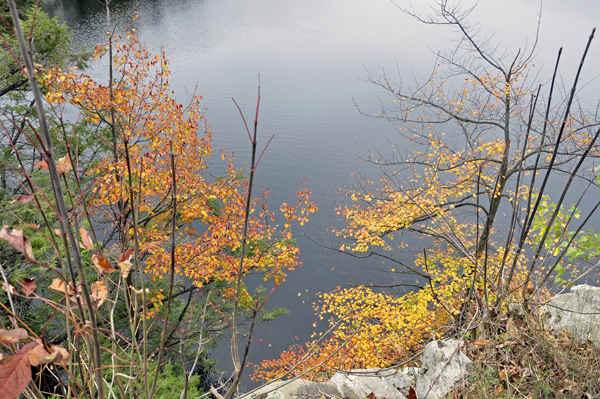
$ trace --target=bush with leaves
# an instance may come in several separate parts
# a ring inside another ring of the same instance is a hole
[[[311,378],[323,378],[339,369],[384,367],[411,362],[423,343],[436,336],[462,336],[467,329],[486,335],[496,332],[498,319],[512,301],[521,303],[529,311],[548,296],[548,278],[554,275],[561,284],[560,274],[566,273],[575,280],[594,269],[589,256],[597,256],[596,235],[584,232],[592,212],[583,218],[564,201],[576,181],[589,186],[596,185],[587,160],[600,156],[596,140],[600,134],[598,115],[577,106],[576,94],[582,68],[595,31],[590,37],[570,91],[557,100],[556,76],[562,48],[551,81],[545,86],[536,82],[531,71],[535,47],[501,52],[469,20],[470,9],[462,9],[460,4],[441,0],[433,5],[431,14],[421,15],[409,9],[402,10],[428,25],[444,25],[457,35],[456,47],[437,53],[438,63],[432,74],[414,87],[395,82],[383,72],[370,78],[391,96],[391,103],[373,116],[392,121],[405,142],[392,148],[391,157],[372,150],[365,159],[381,167],[381,175],[374,179],[360,176],[354,185],[340,188],[343,201],[335,207],[343,226],[330,231],[341,240],[334,249],[355,258],[380,258],[389,272],[403,278],[414,276],[388,288],[411,286],[416,279],[423,287],[399,298],[391,294],[377,293],[368,288],[342,289],[322,295],[316,314],[329,320],[328,338],[286,351],[280,359],[263,361],[256,369],[254,378],[270,379],[297,376],[312,368]],[[412,236],[425,240],[424,249],[416,251],[415,261],[406,261],[406,253],[412,248],[403,242]],[[557,176],[567,176],[566,183],[556,187]]]

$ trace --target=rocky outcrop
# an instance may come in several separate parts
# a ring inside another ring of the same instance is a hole
[[[581,285],[570,288],[572,292],[555,296],[545,305],[539,310],[539,314],[544,325],[558,333],[566,331],[574,337],[584,341],[588,339],[598,346],[600,346],[600,288],[587,285]]]
[[[454,340],[432,341],[426,346],[421,357],[422,368],[408,367],[400,370],[380,369],[368,369],[337,372],[328,382],[315,382],[299,379],[290,383],[285,381],[275,382],[266,386],[246,397],[250,399],[306,399],[310,398],[319,399],[406,399],[406,395],[410,389],[414,390],[418,399],[438,399],[445,398],[455,385],[464,379],[472,362],[461,350],[461,342]]]
[[[359,369],[346,372],[338,372],[331,378],[329,382],[335,384],[339,390],[342,398],[355,399],[365,399],[372,393],[376,398],[399,399],[405,399],[403,392],[407,391],[411,385],[414,385],[417,376],[419,372],[419,368],[406,368],[401,370],[371,369]]]
[[[472,362],[461,350],[461,341],[454,340],[444,341],[443,340],[430,342],[424,349],[421,359],[422,368],[416,382],[416,394],[418,399],[438,399],[445,398],[451,389],[467,375]]]
[[[380,369],[366,369],[337,372],[328,382],[315,382],[303,380],[297,380],[290,382],[274,382],[245,397],[247,399],[404,399],[412,392],[409,399],[442,399],[447,397],[451,390],[467,377],[472,361],[462,352],[462,342],[456,340],[432,341],[426,345],[421,356],[421,368],[408,367],[400,370]],[[581,340],[590,340],[600,347],[600,288],[586,285],[572,287],[570,293],[555,296],[545,305],[539,309],[539,315],[544,325],[558,333],[564,331]],[[519,308],[510,313],[519,316]]]

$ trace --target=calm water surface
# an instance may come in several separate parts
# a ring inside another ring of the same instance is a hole
[[[304,265],[289,274],[287,282],[276,291],[271,302],[288,308],[290,315],[260,328],[256,336],[270,343],[270,347],[257,343],[251,349],[251,362],[275,356],[292,344],[309,340],[314,316],[311,305],[315,294],[348,284],[391,284],[399,277],[372,269],[383,266],[377,262],[360,262],[323,251],[310,240],[334,222],[326,209],[336,186],[342,186],[354,167],[364,172],[376,174],[377,169],[359,162],[357,155],[366,149],[377,148],[386,151],[397,137],[393,126],[382,120],[361,116],[355,104],[366,112],[378,112],[381,102],[387,103],[391,100],[377,87],[367,81],[370,73],[379,74],[384,68],[391,77],[401,73],[406,83],[427,74],[436,62],[432,50],[444,49],[453,37],[447,28],[422,25],[403,14],[389,0],[194,0],[144,0],[136,1],[114,1],[113,17],[123,27],[129,26],[127,9],[135,6],[141,17],[135,24],[141,40],[156,52],[164,48],[170,61],[172,86],[179,101],[185,103],[194,90],[202,96],[205,114],[214,132],[214,148],[222,146],[235,153],[240,165],[249,159],[249,143],[240,117],[230,97],[236,98],[251,120],[256,101],[257,73],[261,74],[262,98],[259,120],[259,134],[263,144],[273,133],[277,135],[263,158],[257,173],[258,183],[271,189],[270,205],[273,209],[282,201],[292,202],[299,183],[306,178],[322,210],[313,217],[308,228],[296,231]],[[549,78],[559,46],[564,46],[562,70],[565,84],[569,85],[591,30],[600,20],[600,7],[595,0],[544,1],[535,70]],[[533,40],[540,7],[539,0],[482,1],[473,14],[473,20],[481,23],[482,33],[495,35],[493,39],[513,53]],[[94,0],[46,0],[48,12],[67,22],[75,32],[75,40],[91,48],[105,39],[106,23],[102,5]],[[598,80],[593,80],[600,71],[600,38],[592,46],[584,71],[583,82],[591,81],[580,95],[585,106],[594,106],[600,95]],[[217,352],[222,370],[228,367],[228,345],[226,341]],[[102,80],[107,77],[101,65],[94,64],[91,74]],[[254,386],[246,380],[245,387]]]

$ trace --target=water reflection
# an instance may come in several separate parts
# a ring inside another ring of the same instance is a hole
[[[452,37],[447,28],[423,26],[400,12],[392,2],[384,0],[314,0],[292,1],[270,0],[140,0],[113,0],[113,18],[121,27],[130,26],[130,11],[134,8],[142,17],[134,24],[142,40],[156,52],[163,46],[171,63],[171,82],[179,101],[184,102],[195,88],[204,98],[205,113],[215,132],[214,145],[235,152],[240,164],[249,159],[249,148],[241,120],[230,97],[234,97],[248,113],[253,109],[256,93],[257,73],[261,73],[263,98],[259,126],[261,137],[277,134],[262,162],[257,174],[258,184],[271,188],[271,207],[283,201],[292,202],[299,183],[305,178],[319,199],[320,208],[326,208],[334,186],[342,185],[354,164],[366,173],[377,174],[378,167],[359,163],[355,154],[372,147],[387,151],[391,142],[400,144],[393,126],[382,120],[362,117],[356,108],[355,101],[363,110],[375,112],[390,99],[365,79],[383,68],[393,77],[399,71],[407,85],[429,73],[436,60],[432,50],[447,48]],[[315,294],[348,283],[393,283],[397,276],[362,268],[359,264],[385,269],[387,265],[371,261],[357,261],[323,251],[297,230],[304,266],[289,275],[288,282],[276,291],[272,301],[289,309],[292,315],[259,330],[256,336],[272,343],[271,347],[257,345],[252,348],[252,362],[275,356],[291,344],[307,341],[312,331],[313,313],[310,305]],[[558,47],[564,46],[563,78],[569,83],[591,29],[600,19],[600,9],[594,0],[568,2],[549,0],[544,2],[543,16],[534,71],[549,77]],[[482,1],[473,14],[474,20],[482,22],[482,34],[495,34],[494,41],[511,46],[508,51],[515,53],[535,33],[539,4],[537,0]],[[106,25],[103,5],[96,0],[46,0],[48,13],[67,21],[74,31],[76,40],[90,47],[104,40]],[[594,78],[600,69],[600,40],[592,45],[582,80],[586,82]],[[320,212],[310,223],[309,237],[335,221],[326,212]],[[595,106],[600,90],[596,80],[580,94],[585,107]],[[106,79],[106,72],[97,64],[91,73],[101,79]],[[223,344],[220,358],[227,359],[228,346]],[[420,2],[417,7],[426,7],[428,3]],[[413,256],[408,253],[406,258],[409,263]]]

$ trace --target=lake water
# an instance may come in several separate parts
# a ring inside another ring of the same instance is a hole
[[[398,137],[393,126],[383,120],[362,116],[355,105],[366,112],[378,112],[381,102],[387,103],[391,100],[381,89],[367,81],[370,73],[376,74],[385,69],[392,77],[399,72],[407,83],[428,74],[435,63],[434,51],[447,47],[453,37],[447,28],[423,25],[404,14],[389,0],[164,0],[114,1],[113,17],[122,27],[129,26],[126,9],[134,6],[141,18],[134,23],[141,40],[157,53],[163,46],[170,61],[172,86],[179,101],[185,103],[194,90],[203,97],[206,116],[214,132],[214,146],[234,151],[240,165],[249,159],[250,146],[240,116],[230,97],[235,98],[250,120],[254,112],[258,75],[260,72],[262,97],[259,121],[259,147],[275,132],[275,138],[262,160],[257,173],[258,184],[271,190],[270,204],[273,209],[281,201],[292,202],[301,181],[306,178],[321,208],[307,228],[295,230],[305,264],[292,273],[272,298],[272,303],[288,308],[290,315],[260,328],[255,337],[271,343],[270,348],[257,342],[251,349],[251,362],[257,362],[266,357],[273,357],[293,344],[309,340],[315,318],[311,306],[316,293],[351,284],[391,284],[400,278],[383,270],[380,261],[360,261],[324,251],[310,239],[319,237],[336,242],[322,233],[328,225],[335,223],[328,210],[336,186],[343,186],[354,167],[364,173],[377,174],[377,169],[359,161],[357,154],[374,147],[386,152]],[[545,78],[550,78],[558,47],[564,46],[562,68],[565,85],[569,88],[589,34],[600,19],[600,9],[595,0],[544,1],[535,69]],[[482,33],[495,35],[493,40],[514,53],[534,37],[540,6],[539,0],[482,0],[472,15],[473,21],[481,23]],[[104,10],[97,0],[46,0],[46,11],[67,22],[74,32],[75,40],[91,48],[105,39],[106,24]],[[600,96],[599,83],[595,79],[600,70],[600,39],[595,39],[581,80],[591,82],[580,97],[586,107],[594,106]],[[227,369],[228,347],[225,343],[217,353],[221,369]],[[91,75],[107,79],[101,65],[94,65]],[[244,381],[243,387],[254,386],[250,381]],[[427,8],[423,0],[418,7]]]

